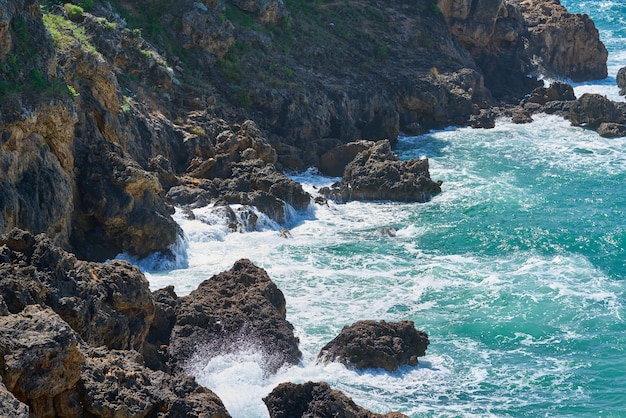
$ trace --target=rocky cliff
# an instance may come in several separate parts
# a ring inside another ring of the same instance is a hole
[[[166,256],[180,235],[171,217],[172,205],[204,205],[216,201],[257,207],[282,223],[287,203],[301,210],[309,204],[308,194],[281,173],[317,165],[321,156],[333,148],[357,140],[388,140],[393,147],[399,133],[413,134],[448,125],[492,126],[486,109],[503,101],[516,103],[538,85],[531,73],[543,71],[576,79],[601,77],[606,70],[606,56],[592,23],[586,16],[569,15],[557,0],[530,2],[511,0],[441,0],[336,2],[215,0],[170,2],[162,0],[73,1],[0,0],[0,233],[16,226],[36,232],[46,232],[56,243],[88,260],[104,260],[124,251],[140,258],[156,251]]]

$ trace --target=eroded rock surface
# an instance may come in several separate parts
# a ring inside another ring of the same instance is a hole
[[[428,161],[427,159],[401,161],[396,154],[392,152],[388,141],[384,140],[376,143],[369,148],[359,153],[345,168],[341,182],[328,188],[320,188],[320,194],[327,198],[342,202],[354,200],[389,200],[407,202],[426,202],[434,195],[441,191],[441,182],[432,181],[430,177]]]
[[[265,357],[264,369],[272,373],[285,364],[297,364],[300,360],[301,354],[298,348],[298,340],[293,333],[293,327],[286,320],[286,306],[283,294],[272,281],[264,270],[256,266],[249,260],[243,259],[236,262],[230,270],[216,275],[200,284],[198,288],[187,296],[179,298],[176,308],[176,323],[173,328],[168,351],[170,358],[176,361],[178,367],[186,367],[193,358],[194,354],[199,353],[199,358],[209,358],[213,355],[234,352],[243,349],[251,349],[262,352]]]
[[[374,368],[381,368],[391,372],[404,365],[417,366],[419,357],[424,356],[429,343],[428,335],[424,332],[416,330],[412,321],[389,322],[381,321],[358,321],[352,325],[344,327],[339,335],[323,347],[318,356],[321,362],[328,362],[337,361],[357,369]]]
[[[308,382],[303,384],[287,383],[282,383],[275,388],[263,400],[267,407],[271,418],[319,417],[329,417],[388,418],[407,418],[404,414],[393,412],[384,415],[371,412],[361,407],[339,390],[332,389],[326,382]]]

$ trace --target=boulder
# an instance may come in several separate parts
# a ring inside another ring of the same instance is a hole
[[[556,81],[550,84],[550,87],[538,87],[531,92],[528,102],[544,105],[549,102],[558,101],[572,101],[576,100],[575,94],[572,86],[566,83]]]
[[[81,367],[85,358],[79,347],[80,338],[53,310],[37,305],[30,305],[20,313],[0,317],[0,375],[5,386],[19,400],[30,407],[32,416],[38,417],[55,416],[65,416],[62,411],[67,411],[72,403],[63,401],[71,398],[67,393],[73,390],[80,377]],[[16,402],[17,411],[21,406]]]
[[[338,146],[321,155],[320,160],[318,164],[318,168],[321,173],[328,176],[337,177],[342,176],[347,165],[355,158],[357,154],[370,148],[376,143],[372,141],[361,140],[352,142]]]
[[[615,104],[606,97],[598,94],[585,93],[571,106],[569,115],[570,121],[573,126],[579,126],[583,125],[591,127],[595,129],[599,127],[602,123],[621,123],[624,119],[623,113],[617,108]]]
[[[198,288],[187,296],[178,298],[176,309],[176,322],[172,330],[168,352],[171,363],[179,368],[185,368],[197,352],[204,360],[215,355],[235,352],[243,347],[253,348],[265,354],[265,362],[262,366],[269,372],[274,372],[284,364],[297,364],[301,356],[298,346],[298,339],[294,336],[291,324],[285,320],[286,308],[284,296],[268,276],[265,270],[256,266],[249,260],[243,259],[236,262],[231,269],[214,276],[200,284]]]
[[[323,417],[339,417],[346,418],[350,417],[369,418],[406,418],[406,415],[396,412],[392,412],[384,415],[371,412],[355,404],[353,400],[340,391],[333,389],[325,382],[309,382],[302,384],[288,383],[280,383],[270,394],[262,398],[268,409],[270,418]]]
[[[342,181],[329,188],[321,188],[319,192],[326,198],[337,201],[364,200],[388,200],[410,202],[426,202],[434,195],[441,191],[441,182],[435,182],[430,179],[428,159],[413,159],[405,161],[400,161],[397,155],[391,151],[389,140],[378,141],[372,148],[360,152],[345,168]]]
[[[13,230],[7,234],[0,235],[0,244],[7,262],[0,264],[0,294],[10,313],[17,314],[30,305],[48,305],[89,344],[100,345],[118,349],[141,349],[154,315],[154,305],[150,294],[148,282],[138,268],[122,261],[114,261],[104,264],[79,261],[71,254],[52,244],[43,233],[34,237],[25,231]]]
[[[596,130],[600,136],[609,138],[622,137],[626,136],[626,125],[619,123],[601,123]]]
[[[512,0],[518,6],[528,26],[528,34],[527,53],[531,59],[538,63],[538,71],[546,75],[556,77],[567,77],[577,82],[595,79],[604,79],[607,75],[607,64],[608,52],[600,39],[598,30],[588,15],[570,14],[558,0],[528,1]]]
[[[144,366],[141,355],[133,351],[110,351],[104,348],[93,348],[85,347],[86,359],[78,386],[85,412],[90,416],[117,418],[164,416],[173,417],[224,418],[230,417],[220,399],[211,391],[197,384],[192,376],[184,375],[169,375],[161,371],[150,370]]]
[[[337,361],[357,369],[374,368],[381,368],[391,372],[404,365],[417,366],[419,357],[424,356],[429,343],[428,335],[424,332],[416,330],[412,321],[389,322],[381,321],[358,321],[352,325],[344,327],[339,335],[323,347],[318,356],[319,361],[330,362]]]
[[[618,70],[618,72],[616,76],[616,82],[617,84],[620,89],[619,94],[622,95],[626,95],[626,67],[623,67]]]

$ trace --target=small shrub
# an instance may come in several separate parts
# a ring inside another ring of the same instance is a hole
[[[131,97],[127,96],[124,96],[123,100],[123,104],[121,106],[121,110],[125,113],[130,113],[131,109]]]
[[[74,99],[75,98],[79,96],[79,93],[77,93],[74,87],[68,84],[66,87],[67,87],[67,91],[70,97]]]
[[[66,12],[67,12],[68,16],[71,20],[78,20],[82,17],[84,13],[84,9],[81,6],[72,4],[70,3],[66,3],[64,7]]]
[[[438,4],[434,3],[433,3],[430,8],[431,8],[431,12],[436,15],[441,15],[442,13],[440,8]]]
[[[206,132],[199,126],[193,125],[195,126],[193,126],[189,128],[189,132],[190,132],[198,136],[205,136],[206,134]]]

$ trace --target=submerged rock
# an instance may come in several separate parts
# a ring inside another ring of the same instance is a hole
[[[406,415],[396,412],[392,412],[384,415],[371,412],[361,407],[339,390],[333,390],[326,382],[308,382],[303,384],[287,383],[282,383],[275,388],[263,400],[267,407],[271,418],[321,417],[390,418],[406,418]]]
[[[441,182],[435,182],[430,179],[428,160],[426,159],[401,161],[396,154],[392,152],[389,141],[383,140],[358,154],[345,168],[342,181],[329,188],[323,188],[318,191],[326,198],[344,202],[354,200],[388,200],[408,202],[425,202],[430,200],[431,196],[441,191]]]
[[[622,95],[626,95],[626,67],[623,67],[618,70],[618,72],[616,76],[616,82],[617,84],[620,89],[619,94]]]
[[[185,368],[194,355],[209,356],[228,353],[247,348],[263,353],[265,357],[264,368],[269,372],[274,372],[284,364],[297,364],[301,356],[298,346],[298,339],[294,336],[291,324],[285,320],[286,308],[284,296],[268,276],[265,270],[256,266],[249,260],[243,259],[236,262],[231,269],[214,276],[200,284],[198,288],[187,296],[179,298],[176,307],[176,322],[172,330],[168,352],[171,362],[179,368]]]
[[[428,335],[424,332],[416,330],[412,321],[389,322],[381,321],[358,321],[352,325],[344,327],[339,335],[323,347],[318,356],[319,361],[330,362],[337,361],[357,369],[374,368],[382,368],[388,371],[394,371],[404,365],[417,366],[419,357],[424,356],[429,343]]]

